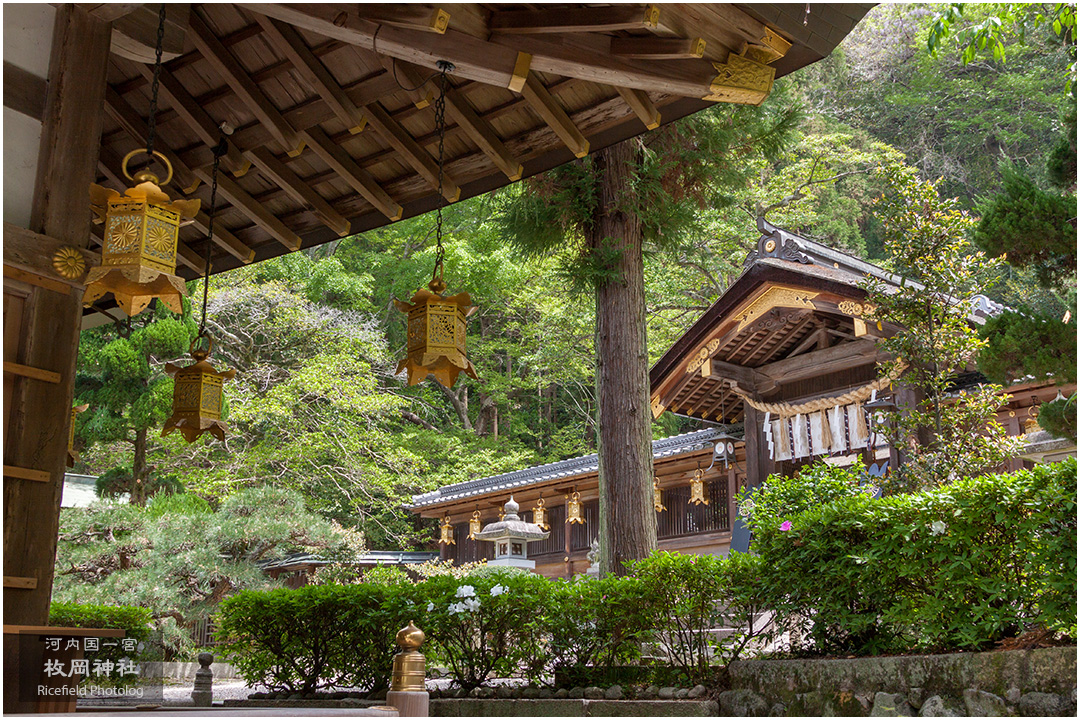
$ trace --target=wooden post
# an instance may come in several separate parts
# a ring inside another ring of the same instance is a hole
[[[4,588],[4,623],[15,625],[46,625],[48,620],[73,390],[74,369],[81,323],[81,293],[32,286],[22,303],[16,363],[60,374],[59,383],[49,383],[27,377],[14,377],[4,447],[6,464],[49,473],[48,483],[5,478],[4,555],[5,574],[37,579],[35,589]],[[102,125],[111,26],[69,3],[57,7],[30,229],[68,245],[83,248],[89,244],[90,211],[87,186],[94,180]],[[5,663],[5,712],[33,710],[17,700],[18,671],[35,672],[32,659],[21,657],[21,662]],[[15,652],[5,635],[5,661]]]

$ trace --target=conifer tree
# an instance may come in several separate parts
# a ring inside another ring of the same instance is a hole
[[[774,158],[792,138],[800,113],[776,94],[760,108],[719,106],[555,169],[530,180],[510,200],[502,221],[516,246],[533,255],[558,255],[566,260],[563,271],[572,288],[592,294],[596,307],[595,350],[599,440],[601,570],[605,573],[624,573],[624,562],[643,557],[656,548],[656,522],[652,499],[652,440],[645,324],[644,263],[643,246],[646,240],[662,248],[676,246],[699,231],[706,212],[733,204],[732,192],[745,186],[758,158]]]

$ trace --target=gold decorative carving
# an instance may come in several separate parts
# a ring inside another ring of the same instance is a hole
[[[55,270],[63,277],[72,280],[76,280],[82,277],[86,270],[85,260],[79,250],[72,246],[65,246],[58,249],[53,257],[52,263]]]
[[[651,399],[651,407],[652,415],[654,419],[659,417],[666,409],[661,402],[659,397],[655,397]]]
[[[715,338],[705,345],[701,347],[695,355],[691,358],[686,367],[686,373],[692,373],[701,367],[718,348],[720,340]]]
[[[776,241],[771,239],[766,242],[765,247],[765,251],[769,253],[773,252],[776,247]]]
[[[702,98],[708,101],[758,105],[768,96],[771,91],[775,74],[775,69],[761,62],[742,56],[730,54],[727,63],[712,63],[718,74],[710,85],[710,94]]]
[[[845,314],[855,317],[870,315],[877,308],[873,305],[869,303],[865,304],[849,300],[845,300],[838,303],[838,309]]]
[[[740,331],[755,320],[774,308],[778,307],[801,308],[813,309],[812,300],[817,297],[819,293],[810,293],[804,290],[782,286],[773,286],[753,301],[739,317],[740,321],[738,329]]]

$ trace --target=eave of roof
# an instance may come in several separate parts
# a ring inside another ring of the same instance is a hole
[[[567,479],[598,471],[599,466],[597,453],[584,456],[450,485],[431,492],[414,496],[411,508],[416,510],[433,505],[491,493],[518,489],[557,479]],[[654,460],[700,450],[708,446],[724,432],[725,428],[713,427],[653,441],[653,454]]]

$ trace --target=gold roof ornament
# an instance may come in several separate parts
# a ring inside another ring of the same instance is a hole
[[[550,528],[546,520],[546,514],[545,501],[541,496],[538,500],[536,505],[533,510],[532,522],[545,531],[550,529]]]
[[[168,172],[164,182],[146,168],[131,176],[127,166],[132,156],[145,152],[140,149],[127,154],[122,163],[123,174],[137,184],[123,194],[95,184],[90,185],[91,204],[96,222],[105,224],[101,265],[91,269],[86,278],[86,289],[83,301],[87,306],[106,293],[112,293],[118,305],[131,317],[139,313],[156,297],[177,314],[182,312],[181,297],[186,295],[185,281],[175,274],[179,226],[195,217],[200,207],[200,200],[173,200],[159,187],[172,180],[172,168],[165,156],[155,150],[154,155],[166,165]]]
[[[223,381],[233,379],[236,371],[231,369],[219,373],[207,360],[212,350],[212,341],[208,334],[201,332],[191,344],[190,353],[195,363],[184,368],[168,362],[163,370],[174,377],[173,413],[164,426],[161,435],[165,436],[178,429],[188,443],[192,443],[207,431],[219,440],[224,440],[227,425],[220,420],[223,403]],[[205,349],[198,346],[200,338],[205,338],[207,345]]]
[[[710,501],[704,495],[704,488],[705,484],[703,478],[703,472],[699,467],[696,471],[691,483],[691,496],[687,503],[699,505],[703,504],[708,505]]]
[[[425,634],[410,621],[409,624],[397,633],[396,640],[399,650],[393,657],[391,690],[401,692],[425,692],[426,662],[425,657],[418,651],[425,639]]]
[[[654,477],[653,491],[654,499],[654,507],[656,512],[662,512],[666,510],[666,508],[662,503],[662,490],[661,490],[658,477]]]
[[[469,530],[468,539],[476,540],[476,533],[480,533],[482,529],[481,516],[479,510],[475,510],[469,522]]]
[[[453,527],[450,522],[450,517],[448,513],[444,518],[440,526],[440,538],[437,544],[444,545],[456,545],[456,542],[453,536]]]
[[[582,505],[580,501],[580,495],[576,490],[568,497],[567,510],[567,515],[566,524],[585,524],[582,509]]]

